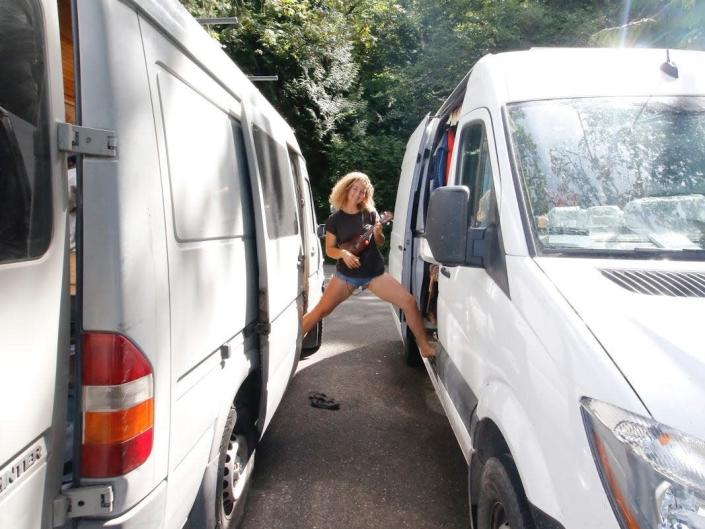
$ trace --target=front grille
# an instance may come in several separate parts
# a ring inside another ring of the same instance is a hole
[[[614,270],[602,269],[602,274],[620,286],[632,292],[649,295],[658,295],[678,297],[705,297],[705,273],[697,272],[685,272],[629,270]]]

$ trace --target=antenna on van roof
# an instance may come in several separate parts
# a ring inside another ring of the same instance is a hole
[[[202,25],[235,25],[239,22],[236,17],[215,17],[213,18],[197,18],[196,20]]]
[[[278,81],[278,75],[247,75],[248,79],[253,82],[274,81]]]
[[[674,78],[679,78],[679,73],[678,68],[675,63],[671,62],[670,57],[670,50],[666,48],[666,62],[662,63],[660,67],[661,70],[668,75]]]

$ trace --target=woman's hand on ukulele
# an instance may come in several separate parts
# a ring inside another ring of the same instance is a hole
[[[343,253],[342,258],[346,266],[351,269],[360,267],[360,263],[359,258],[350,252],[344,249]]]

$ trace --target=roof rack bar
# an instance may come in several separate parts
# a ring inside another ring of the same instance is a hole
[[[237,17],[215,17],[213,18],[197,18],[196,20],[202,25],[234,25],[238,23]]]
[[[278,81],[278,75],[247,75],[248,79],[253,82],[274,81]]]

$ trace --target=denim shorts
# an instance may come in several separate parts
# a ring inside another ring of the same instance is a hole
[[[336,271],[335,275],[340,279],[344,281],[348,284],[356,288],[366,288],[368,285],[375,277],[359,277],[361,278],[347,276],[341,273]]]

